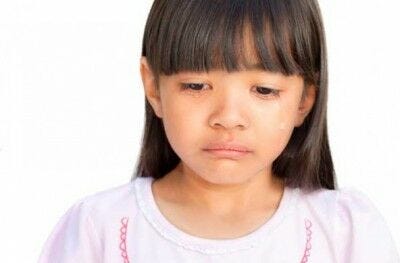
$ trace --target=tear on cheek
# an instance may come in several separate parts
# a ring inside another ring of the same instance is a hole
[[[287,130],[288,126],[287,119],[287,111],[289,110],[287,106],[280,100],[279,99],[275,105],[274,103],[277,116],[277,122],[275,123],[278,123],[277,127],[279,131]]]

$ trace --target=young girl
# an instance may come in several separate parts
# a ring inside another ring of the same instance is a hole
[[[324,31],[318,4],[313,0],[155,0],[146,23],[140,67],[146,96],[146,119],[142,148],[135,175],[129,183],[85,197],[75,203],[59,221],[43,248],[39,263],[105,262],[294,262],[341,263],[400,262],[392,237],[383,218],[369,199],[362,193],[353,189],[337,189],[327,132],[327,58]]]

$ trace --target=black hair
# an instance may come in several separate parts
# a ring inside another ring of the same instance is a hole
[[[169,75],[184,71],[208,71],[214,69],[223,69],[229,72],[250,68],[250,57],[255,58],[259,69],[290,75],[297,74],[303,77],[305,84],[315,86],[317,93],[316,99],[312,109],[300,127],[295,127],[287,146],[272,164],[273,174],[284,180],[287,186],[313,190],[321,188],[336,189],[335,174],[328,140],[327,119],[327,87],[328,77],[325,35],[320,9],[316,0],[155,0],[150,11],[144,31],[142,54],[147,60],[158,84],[160,75]],[[140,153],[132,180],[136,177],[147,176],[160,178],[176,167],[180,160],[169,144],[161,119],[157,117],[147,99],[145,97],[145,124]],[[248,55],[249,46],[253,55]]]

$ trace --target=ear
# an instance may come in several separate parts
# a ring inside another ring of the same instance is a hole
[[[304,120],[312,109],[313,106],[315,102],[316,96],[316,87],[313,85],[309,85],[304,88],[304,89],[300,103],[297,113],[295,125],[295,127],[299,127],[303,124]]]
[[[155,77],[148,62],[146,57],[142,56],[140,59],[140,72],[144,88],[145,94],[145,95],[147,99],[151,105],[156,115],[160,118],[162,118],[162,113],[161,100],[160,96],[159,91],[157,88],[157,84],[155,80]]]

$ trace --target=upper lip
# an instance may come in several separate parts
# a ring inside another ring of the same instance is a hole
[[[233,142],[215,142],[208,144],[205,150],[229,150],[236,151],[247,152],[251,151],[251,150],[242,144]]]

